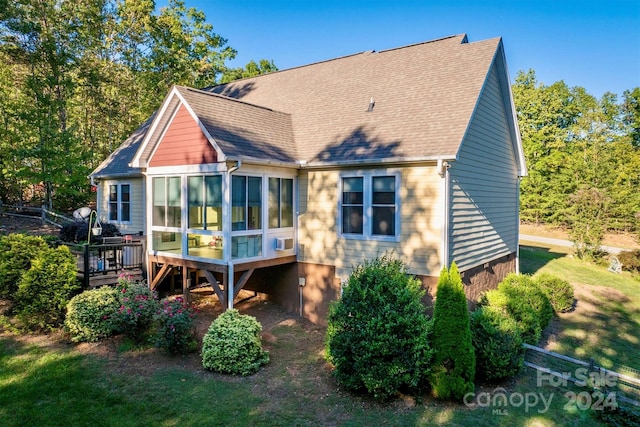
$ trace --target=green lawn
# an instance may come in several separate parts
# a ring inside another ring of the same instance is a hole
[[[545,248],[526,246],[521,248],[521,272],[528,274],[550,273],[570,281],[576,289],[576,309],[572,312],[563,314],[553,320],[552,329],[557,332],[549,346],[551,350],[585,360],[593,357],[599,365],[615,370],[627,367],[640,370],[640,280],[628,273],[618,274],[607,271],[606,267],[586,263],[572,257],[558,248]]]
[[[437,402],[427,395],[416,399],[404,398],[385,404],[344,392],[337,387],[323,358],[324,329],[296,321],[293,314],[287,322],[281,322],[268,330],[272,337],[265,343],[272,360],[257,374],[246,378],[222,376],[199,369],[185,369],[179,357],[174,366],[136,372],[114,369],[113,364],[128,357],[145,359],[145,351],[130,351],[116,356],[116,362],[94,355],[81,354],[71,345],[53,345],[47,340],[22,340],[8,332],[0,336],[0,426],[260,426],[365,426],[384,425],[403,426],[450,425],[473,426],[602,426],[589,411],[577,409],[565,395],[567,389],[538,384],[535,372],[527,368],[516,379],[500,385],[478,385],[475,398],[469,400],[471,405]],[[626,275],[614,275],[602,267],[586,265],[557,250],[525,247],[521,250],[522,271],[530,274],[547,271],[578,284],[580,292],[575,312],[564,314],[556,327],[554,342],[558,351],[582,358],[592,355],[603,365],[640,367],[637,360],[640,331],[640,282]],[[483,397],[494,396],[500,386],[512,400],[505,408],[487,404]],[[0,330],[8,325],[0,319]]]

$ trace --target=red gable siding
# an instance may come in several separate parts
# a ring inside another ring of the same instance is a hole
[[[173,119],[158,146],[149,163],[149,167],[169,166],[190,165],[208,163],[215,163],[218,159],[215,151],[196,122],[189,113],[184,106],[180,106],[179,110]]]

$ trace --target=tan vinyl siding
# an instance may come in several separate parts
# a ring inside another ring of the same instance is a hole
[[[443,202],[442,179],[437,173],[435,166],[409,167],[400,169],[400,237],[398,242],[350,239],[339,236],[338,217],[340,171],[313,171],[303,172],[299,179],[300,188],[299,217],[300,221],[299,236],[299,261],[335,266],[337,276],[345,280],[352,270],[352,266],[366,259],[372,259],[388,250],[393,251],[408,265],[412,274],[429,275],[437,275],[440,271]]]
[[[119,180],[104,180],[100,182],[100,198],[98,202],[98,213],[101,221],[107,222],[109,209],[108,202],[110,184],[120,184],[122,183],[131,185],[131,222],[127,223],[113,223],[118,227],[122,234],[137,234],[141,231],[145,231],[144,224],[144,199],[143,195],[144,191],[142,178],[127,178]]]
[[[477,266],[515,252],[517,248],[518,204],[518,183],[516,159],[502,96],[495,67],[493,66],[464,141],[458,154],[458,160],[452,164],[450,171],[450,212],[449,217],[450,261],[455,261],[462,270]]]

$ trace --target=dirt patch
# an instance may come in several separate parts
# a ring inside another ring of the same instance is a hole
[[[569,233],[566,228],[531,224],[520,224],[520,233],[536,236],[568,240],[570,239]],[[636,235],[629,233],[616,233],[610,232],[605,234],[603,241],[603,245],[628,249],[640,249],[640,244]]]
[[[43,224],[41,219],[36,217],[32,218],[28,218],[3,215],[5,216],[0,216],[0,235],[6,235],[14,233],[21,233],[31,235],[53,235],[57,236],[59,233],[59,228],[49,224]]]
[[[95,343],[85,343],[73,344],[67,335],[61,332],[49,334],[28,334],[14,335],[0,329],[0,337],[8,337],[20,344],[33,344],[49,348],[56,348],[67,351],[72,351],[85,355],[92,355],[102,358],[109,370],[115,373],[130,375],[150,376],[161,370],[178,368],[201,374],[206,372],[202,366],[202,359],[199,351],[183,356],[173,356],[165,353],[162,349],[151,347],[140,349],[130,349],[131,344],[121,335],[108,338]],[[278,338],[272,332],[274,328],[295,326],[302,329],[303,333],[296,337],[293,351],[299,354],[306,352],[311,348],[322,348],[322,340],[324,336],[324,329],[275,304],[266,301],[262,296],[241,290],[235,307],[243,314],[251,315],[257,319],[263,327],[262,336],[263,345],[268,352],[278,345]],[[203,338],[212,322],[223,310],[216,296],[212,295],[201,295],[196,297],[193,303],[197,310],[194,326],[200,349]],[[0,299],[0,314],[7,314],[11,303]]]

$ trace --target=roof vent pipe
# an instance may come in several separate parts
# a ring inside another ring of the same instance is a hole
[[[373,97],[372,98],[371,96],[369,105],[367,111],[368,112],[372,112],[374,108],[375,104]]]

